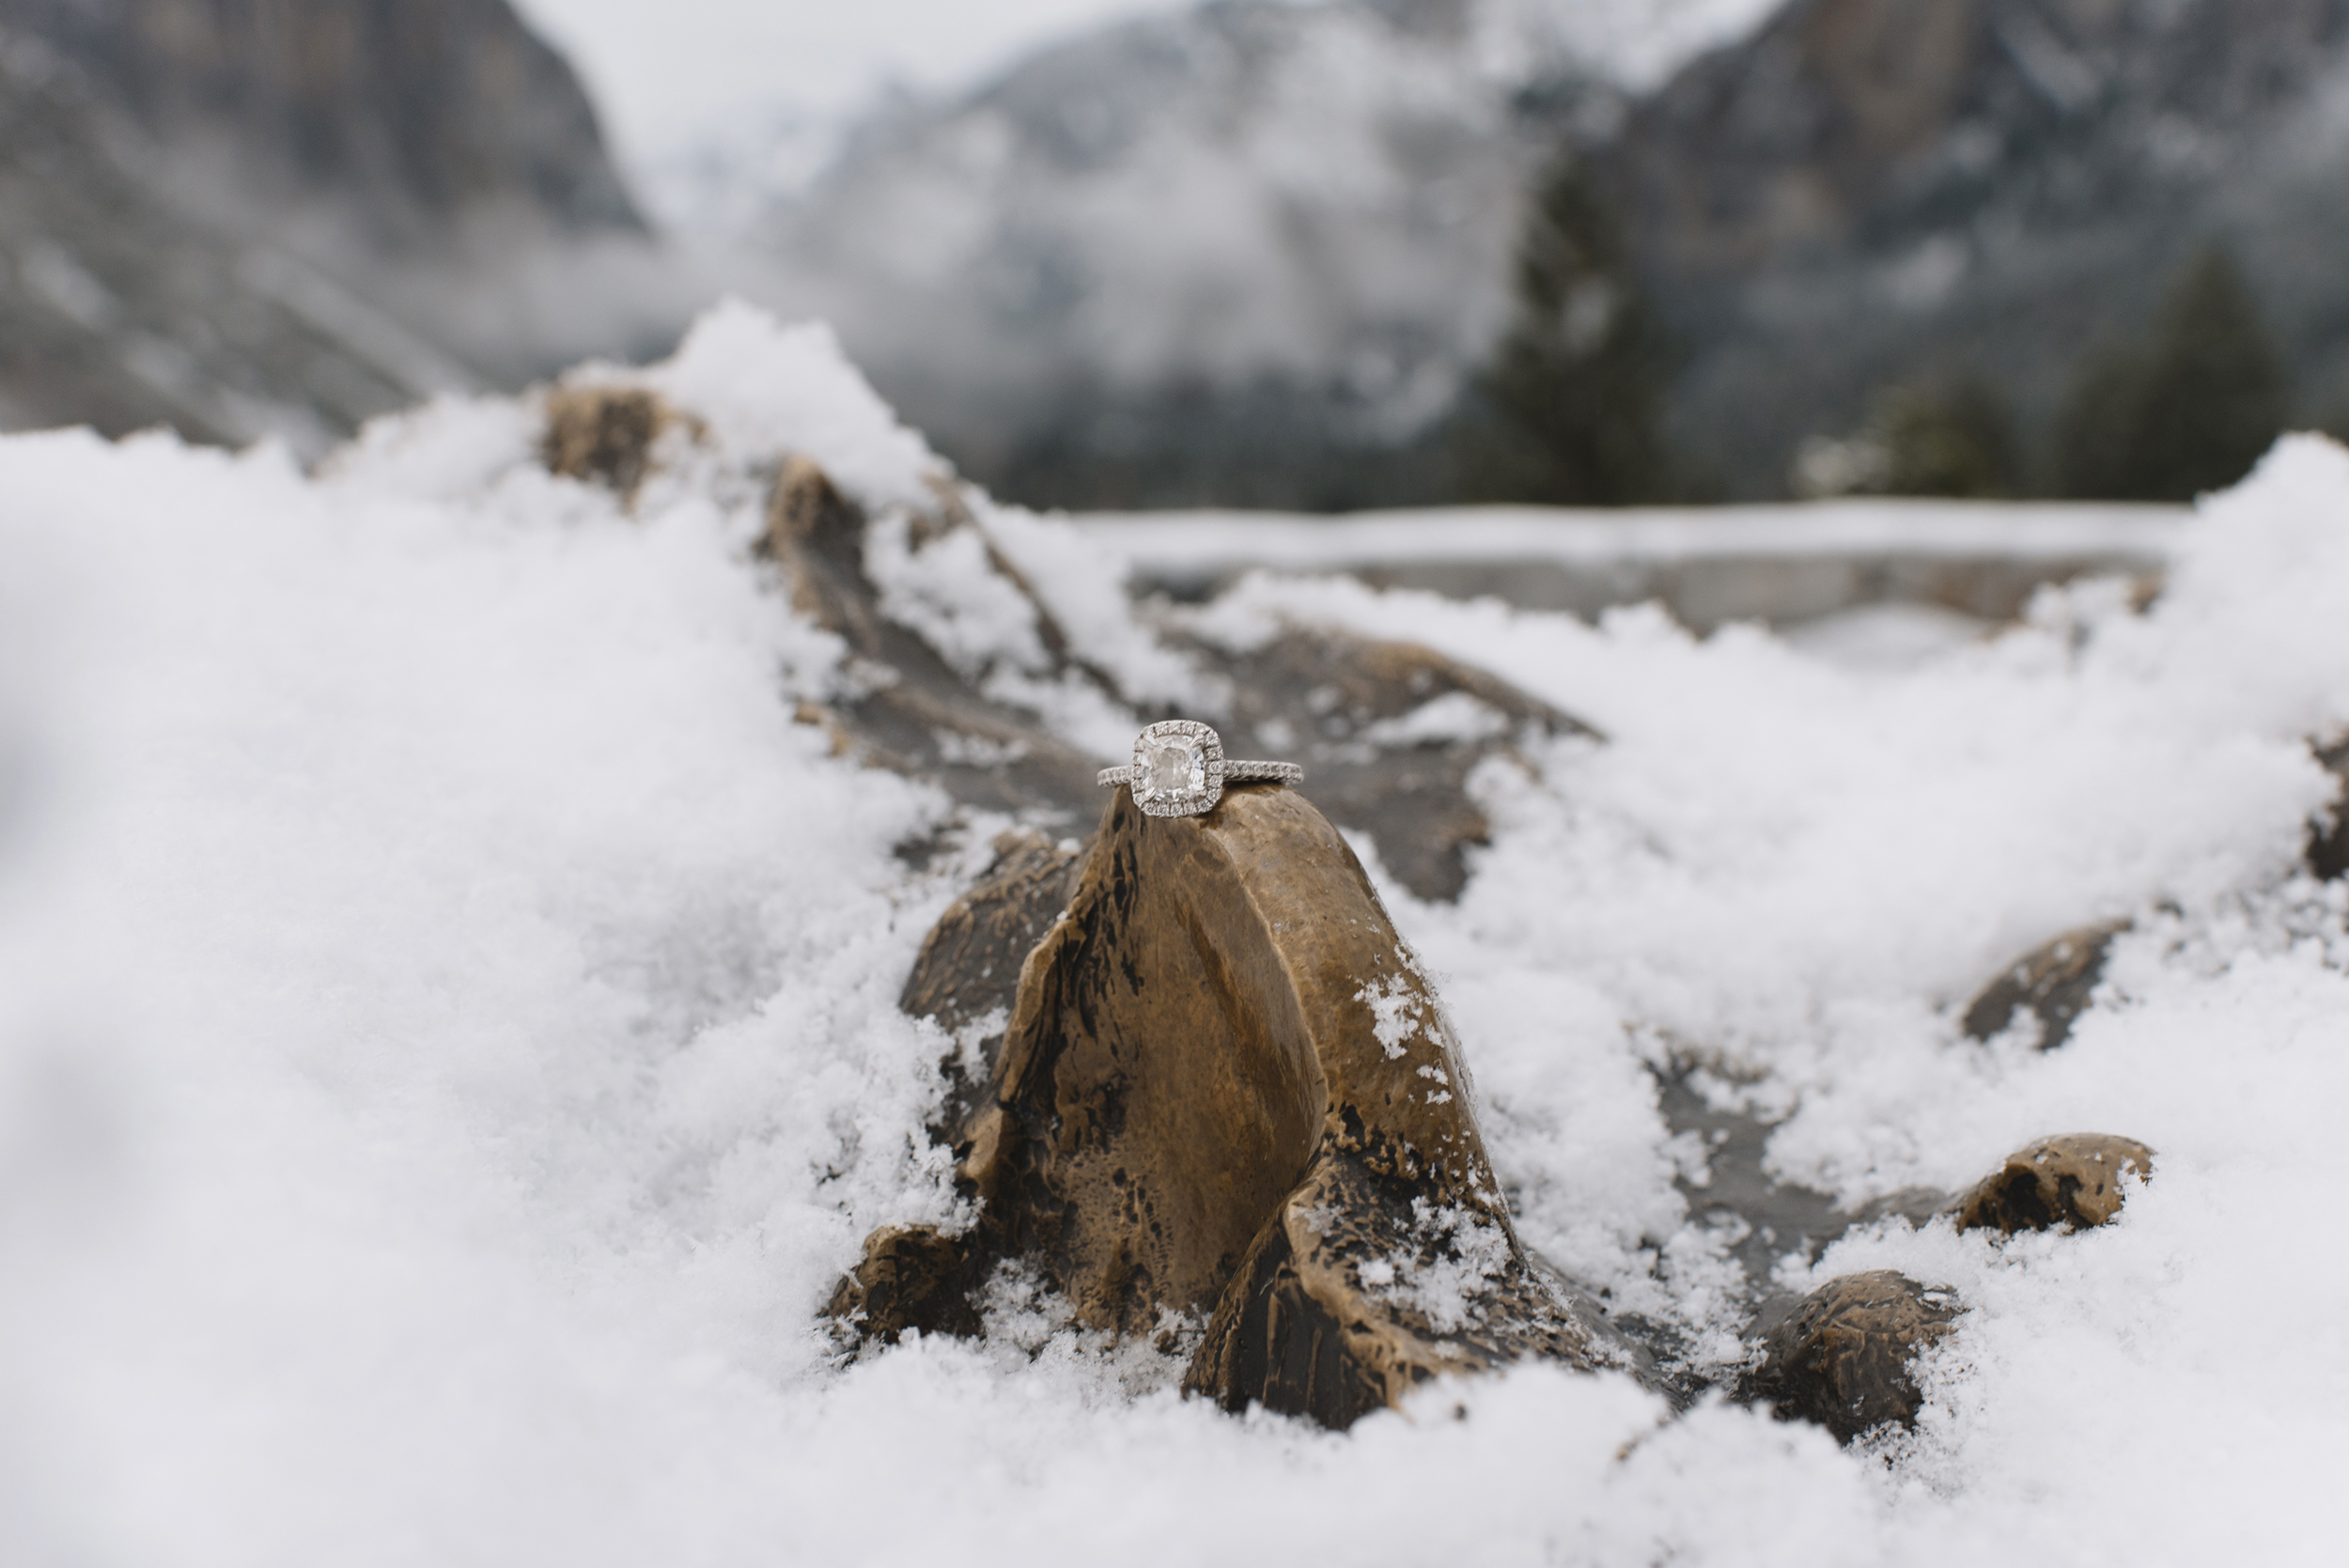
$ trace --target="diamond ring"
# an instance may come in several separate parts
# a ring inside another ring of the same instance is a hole
[[[1300,766],[1281,761],[1226,761],[1219,734],[1206,723],[1178,720],[1151,723],[1135,738],[1132,764],[1101,769],[1097,780],[1101,786],[1130,784],[1135,802],[1144,814],[1160,817],[1201,815],[1215,807],[1226,784],[1255,781],[1299,784],[1304,776]]]

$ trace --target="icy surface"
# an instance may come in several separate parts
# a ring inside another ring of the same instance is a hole
[[[2294,877],[2303,820],[2326,796],[2301,737],[2349,722],[2349,454],[2297,439],[2182,530],[2166,594],[2141,615],[2109,584],[2043,596],[2029,624],[1891,668],[1846,669],[1746,629],[1696,641],[1650,610],[1579,623],[1330,581],[1252,579],[1220,613],[1232,626],[1288,613],[1421,640],[1491,668],[1605,731],[1477,777],[1496,833],[1456,908],[1386,897],[1439,985],[1476,1075],[1481,1115],[1526,1239],[1719,1363],[1734,1359],[1737,1275],[1672,1185],[1703,1154],[1667,1140],[1647,1063],[1696,1049],[1774,1114],[1776,1168],[1849,1197],[1970,1180],[2036,1134],[2107,1129],[2152,1143],[2158,1172],[2103,1232],[2004,1242],[1894,1223],[1848,1239],[1808,1274],[1897,1266],[1964,1297],[1915,1438],[1861,1452],[1718,1403],[1679,1417],[1624,1379],[1532,1368],[1453,1389],[1342,1436],[1179,1399],[1173,1361],[1070,1329],[1031,1281],[999,1281],[987,1343],[915,1343],[835,1368],[813,1315],[870,1225],[953,1215],[942,1158],[922,1138],[946,1042],[894,1007],[917,942],[982,847],[916,875],[892,849],[949,819],[936,792],[839,761],[792,706],[839,679],[837,644],[800,623],[749,551],[774,461],[812,452],[875,508],[922,504],[928,459],[820,338],[733,312],[655,378],[712,433],[622,508],[534,467],[525,411],[452,400],[380,428],[318,478],[283,458],[57,434],[0,439],[0,1532],[10,1562],[223,1563],[1646,1562],[2331,1561],[2335,1480],[2349,1458],[2349,1256],[2336,1239],[2340,1117],[2349,1099],[2349,896]],[[1983,976],[2057,930],[2138,915],[2071,1046],[2042,1059],[1961,1042],[1952,1013]],[[1058,589],[1092,619],[1069,635],[1179,686],[1183,670],[1082,582],[1102,565],[1073,541]],[[1008,555],[1046,564],[1064,526],[991,512]]]

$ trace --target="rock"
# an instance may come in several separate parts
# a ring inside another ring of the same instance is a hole
[[[1637,104],[1597,156],[1612,175],[1644,280],[1688,354],[1672,380],[1672,427],[1705,433],[1704,458],[1727,500],[1781,494],[1791,459],[1808,435],[1847,433],[1872,394],[1924,366],[1966,364],[2013,401],[2024,445],[2049,439],[2060,395],[2099,339],[2136,330],[2180,266],[2219,234],[2241,258],[2296,380],[2329,373],[2337,270],[2301,237],[2341,218],[2341,153],[2311,159],[2303,125],[2343,60],[2343,13],[2312,3],[2137,5],[2116,0],[1787,0],[1738,40],[1700,56]],[[2190,136],[2201,154],[2189,164],[2148,158],[2151,136]]]
[[[1988,1041],[2007,1030],[2018,1010],[2030,1013],[2040,1025],[2035,1048],[2048,1051],[2064,1044],[2078,1015],[2085,1011],[2102,976],[2113,939],[2132,926],[2129,921],[2117,921],[2067,932],[2023,957],[1985,987],[1969,1002],[1963,1018],[1964,1032],[1979,1041]]]
[[[108,436],[169,424],[192,439],[238,445],[276,434],[311,458],[366,419],[403,406],[436,385],[363,350],[288,303],[287,281],[299,285],[309,275],[234,231],[181,209],[147,168],[120,155],[128,132],[119,112],[64,70],[31,70],[40,57],[29,39],[0,35],[0,233],[8,237],[9,264],[0,266],[0,429],[87,423]]]
[[[1003,834],[994,844],[996,858],[981,880],[948,908],[927,935],[899,999],[904,1013],[932,1019],[950,1033],[958,1033],[1000,1010],[1007,1017],[1016,1000],[1024,960],[1059,916],[1074,891],[1083,857],[1080,850],[1031,831]],[[976,1058],[985,1067],[973,1075],[960,1050],[944,1063],[949,1088],[944,1114],[937,1130],[947,1142],[976,1108],[978,1088],[1000,1056],[1003,1033],[999,1028],[976,1042]]]
[[[1486,838],[1487,825],[1464,790],[1472,768],[1532,737],[1596,732],[1497,678],[1415,644],[1374,641],[1330,629],[1299,628],[1239,653],[1176,634],[1208,686],[1231,691],[1231,712],[1201,716],[1217,725],[1231,756],[1303,762],[1315,795],[1336,820],[1371,835],[1388,870],[1421,897],[1454,898],[1466,881],[1465,847]],[[811,461],[790,459],[775,484],[761,550],[788,573],[795,608],[847,641],[855,658],[860,694],[803,717],[828,725],[866,763],[935,779],[963,803],[1070,830],[1098,815],[1097,759],[1080,755],[1032,713],[988,697],[913,629],[891,618],[864,567],[867,519]],[[1128,702],[1111,676],[1075,654],[1062,628],[950,485],[937,486],[932,509],[913,519],[916,548],[960,530],[977,535],[988,568],[1028,601],[1046,662],[1032,677],[1085,687],[1114,703]]]
[[[2153,1152],[2142,1143],[2111,1135],[2076,1134],[2041,1140],[2009,1157],[2000,1169],[1947,1206],[1959,1232],[1985,1226],[2002,1231],[2087,1228],[2104,1224],[2119,1212],[2124,1198],[2119,1177],[2124,1169],[2149,1179],[2153,1167]]]
[[[546,427],[539,444],[542,462],[555,474],[601,483],[631,500],[649,470],[653,442],[678,418],[665,401],[649,389],[625,385],[591,385],[552,389],[545,396]]]
[[[1490,756],[1518,756],[1518,746],[1532,737],[1597,734],[1591,727],[1501,680],[1420,644],[1363,639],[1332,628],[1293,628],[1258,648],[1237,653],[1203,644],[1192,646],[1233,688],[1232,715],[1221,724],[1230,754],[1294,760],[1305,766],[1315,802],[1332,820],[1370,835],[1388,872],[1418,896],[1431,900],[1455,899],[1467,880],[1466,849],[1487,841],[1490,826],[1465,792],[1468,776]]]
[[[144,132],[164,149],[213,148],[215,172],[281,202],[298,194],[357,209],[379,241],[477,212],[548,222],[577,232],[642,232],[645,226],[605,150],[591,101],[566,60],[533,31],[506,0],[415,0],[391,7],[362,0],[306,0],[303,5],[256,5],[253,0],[118,0],[98,7],[73,0],[9,0],[8,24],[36,36],[132,112]]]
[[[1000,1007],[1007,1013],[1016,1000],[1022,963],[1068,902],[1082,861],[1081,851],[1030,831],[1003,834],[995,841],[995,859],[980,881],[948,908],[926,937],[901,995],[901,1008],[911,1016],[935,1018],[946,1031],[955,1031]]]
[[[1824,1425],[1844,1443],[1888,1421],[1912,1426],[1921,1400],[1910,1369],[1915,1356],[1941,1337],[1959,1309],[1952,1292],[1924,1286],[1896,1271],[1876,1270],[1838,1278],[1813,1291],[1766,1335],[1765,1358],[1751,1383],[1754,1395],[1770,1403],[1781,1419],[1803,1419]]]
[[[1148,1332],[1162,1312],[1213,1311],[1185,1384],[1237,1409],[1252,1399],[1340,1427],[1433,1375],[1539,1354],[1584,1366],[1634,1360],[1587,1307],[1530,1259],[1513,1233],[1468,1102],[1465,1069],[1440,1007],[1343,837],[1297,789],[1240,784],[1204,817],[1147,818],[1118,790],[1066,912],[1026,960],[1009,1032],[982,1108],[964,1130],[961,1172],[984,1204],[977,1235],[999,1255],[1031,1257],[1088,1325]]]
[[[2317,761],[2336,779],[2336,788],[2328,820],[2310,824],[2305,858],[2311,874],[2322,879],[2337,879],[2349,873],[2349,733],[2316,750]]]
[[[1737,1109],[1717,1110],[1696,1085],[1696,1064],[1683,1057],[1670,1072],[1656,1072],[1659,1110],[1673,1137],[1691,1136],[1704,1151],[1705,1166],[1702,1185],[1683,1178],[1676,1181],[1693,1217],[1729,1232],[1742,1232],[1729,1250],[1756,1288],[1766,1290],[1776,1263],[1792,1251],[1812,1258],[1856,1219],[1837,1209],[1833,1195],[1777,1179],[1767,1171],[1766,1147],[1777,1124]]]
[[[848,643],[861,692],[817,716],[852,739],[857,755],[867,764],[935,779],[962,803],[1070,825],[1093,817],[1101,797],[1094,778],[1100,765],[1050,733],[1034,714],[990,700],[916,632],[882,613],[879,592],[863,569],[866,518],[814,463],[796,457],[786,463],[771,494],[761,551],[786,571],[794,608]],[[926,525],[938,529],[977,526],[949,493],[941,495],[941,515]],[[1066,640],[1038,604],[1039,640],[1065,658]]]
[[[638,356],[675,335],[686,301],[658,286],[660,258],[604,148],[590,101],[568,66],[504,0],[304,0],[301,5],[236,0],[5,0],[0,12],[0,428],[88,423],[108,436],[166,424],[193,440],[240,445],[271,435],[317,458],[366,421],[439,393],[523,383],[587,352]],[[595,295],[592,308],[536,308],[555,295],[579,303]],[[622,305],[614,289],[623,268],[638,290]]]
[[[974,1281],[970,1259],[962,1241],[929,1227],[886,1227],[868,1236],[861,1262],[840,1283],[827,1306],[827,1312],[855,1336],[895,1344],[907,1328],[968,1337],[979,1332],[979,1319],[968,1297]]]

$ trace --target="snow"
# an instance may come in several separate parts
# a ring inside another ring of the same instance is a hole
[[[918,1341],[835,1366],[815,1312],[871,1225],[954,1215],[942,1157],[922,1138],[946,1040],[894,1005],[921,935],[986,853],[988,822],[921,873],[892,849],[951,820],[938,792],[840,760],[793,706],[839,680],[837,643],[800,621],[750,547],[779,457],[814,454],[876,511],[926,505],[935,471],[821,334],[731,310],[648,377],[710,432],[626,508],[533,465],[526,408],[451,398],[379,427],[316,475],[267,446],[238,456],[70,432],[0,437],[0,1540],[26,1563],[1204,1561],[1971,1563],[2024,1554],[2089,1562],[2329,1561],[2349,1433],[2349,1265],[2332,1220],[2340,1108],[2349,1103],[2349,890],[2295,875],[2303,821],[2327,796],[2303,739],[2349,722],[2349,452],[2288,439],[2244,485],[2170,525],[2167,589],[2142,614],[2113,583],[2043,593],[2025,624],[1890,664],[1828,660],[1748,626],[1695,639],[1651,608],[1576,620],[1318,578],[1250,577],[1200,625],[1230,635],[1283,614],[1417,639],[1489,668],[1599,727],[1472,781],[1496,830],[1456,907],[1382,891],[1458,1028],[1496,1165],[1529,1243],[1726,1364],[1736,1271],[1672,1185],[1703,1154],[1667,1136],[1647,1066],[1673,1048],[1704,1053],[1715,1092],[1781,1114],[1773,1168],[1856,1201],[1911,1183],[1958,1186],[2041,1133],[2110,1130],[2155,1148],[2155,1178],[2097,1233],[2001,1240],[1884,1221],[1783,1282],[1882,1265],[1955,1289],[1968,1309],[1931,1365],[1919,1431],[1860,1451],[1716,1401],[1678,1416],[1626,1379],[1536,1367],[1450,1387],[1342,1436],[1180,1399],[1168,1358],[1073,1329],[1033,1281],[999,1280],[985,1342]],[[2074,924],[2137,916],[2070,1045],[2046,1057],[1961,1041],[1953,1011],[2017,952]],[[1113,601],[1096,531],[978,508],[1081,645],[1179,687],[1185,668]]]
[[[1143,573],[1192,575],[1252,567],[1284,571],[1333,572],[1361,567],[1417,563],[1552,562],[1584,567],[1636,562],[1806,558],[1828,555],[2041,560],[2099,555],[2159,564],[2187,531],[2184,508],[2143,504],[2036,503],[1988,506],[1962,502],[1875,499],[1788,505],[1585,509],[1505,505],[1404,509],[1334,517],[1208,510],[1078,515],[1070,520],[1081,533]]]

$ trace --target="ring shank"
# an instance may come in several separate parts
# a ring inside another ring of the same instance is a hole
[[[1305,770],[1298,764],[1276,761],[1227,761],[1223,764],[1222,778],[1225,784],[1269,781],[1294,784],[1302,782]],[[1100,786],[1133,784],[1139,782],[1139,770],[1136,765],[1129,764],[1100,769],[1096,784]]]
[[[1305,772],[1299,765],[1277,761],[1228,761],[1224,763],[1223,779],[1226,784],[1257,781],[1274,781],[1285,784],[1295,784],[1302,781]]]

